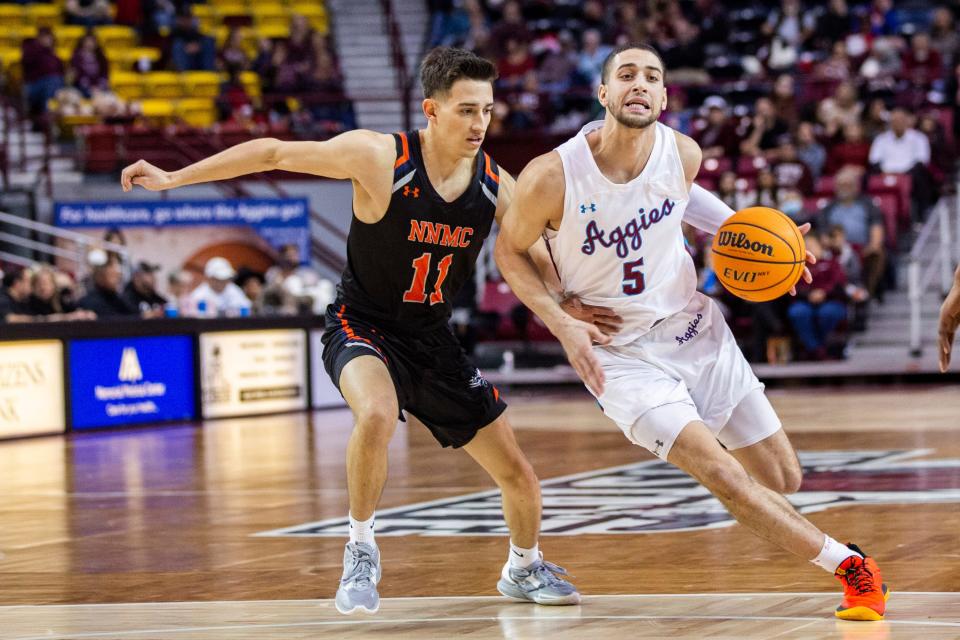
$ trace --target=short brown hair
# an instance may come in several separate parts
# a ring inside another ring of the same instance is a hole
[[[626,43],[613,49],[604,60],[601,73],[601,84],[607,84],[609,77],[610,67],[614,58],[619,54],[625,51],[636,49],[650,52],[656,56],[661,65],[665,85],[666,66],[661,56],[655,47],[644,43]]]
[[[420,66],[420,79],[424,97],[431,98],[448,92],[456,81],[462,79],[467,79],[492,82],[497,78],[496,68],[492,62],[464,49],[445,47],[437,47],[428,52]]]

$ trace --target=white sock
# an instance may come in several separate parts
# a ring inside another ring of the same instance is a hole
[[[365,543],[376,546],[374,535],[374,525],[375,515],[371,515],[369,519],[365,521],[358,521],[351,514],[349,517],[349,539],[350,543]]]
[[[530,566],[536,561],[540,559],[540,554],[537,543],[530,549],[518,547],[511,540],[510,545],[509,562],[511,567],[524,569]]]
[[[824,544],[818,556],[810,561],[833,575],[836,570],[843,561],[852,556],[863,557],[858,553],[828,536],[824,534]]]

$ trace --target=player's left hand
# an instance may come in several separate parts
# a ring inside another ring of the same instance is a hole
[[[573,295],[563,299],[559,304],[566,313],[579,320],[592,324],[605,334],[611,336],[619,332],[622,327],[623,319],[610,308],[591,305],[583,303],[578,297]]]
[[[808,284],[812,283],[812,274],[807,266],[804,266],[804,270],[802,276],[803,280]],[[798,229],[802,235],[806,235],[811,229],[811,224],[808,222],[799,226]],[[815,264],[817,260],[815,256],[808,250],[806,250],[806,264]],[[796,287],[794,285],[789,292],[791,296],[796,296]]]

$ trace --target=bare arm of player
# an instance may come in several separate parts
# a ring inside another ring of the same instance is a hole
[[[699,171],[702,159],[702,152],[697,142],[682,133],[675,132],[678,149],[684,171],[689,193],[689,200],[683,219],[693,226],[712,235],[716,233],[720,226],[735,212],[714,194],[695,184],[694,181]],[[808,283],[812,282],[812,274],[805,265],[802,277]],[[803,236],[811,230],[810,222],[797,227]],[[810,264],[816,263],[816,259],[811,252],[806,251],[806,262]],[[790,295],[796,295],[796,290],[794,286],[790,291]]]
[[[593,324],[607,335],[615,335],[622,327],[622,318],[610,308],[585,304],[576,296],[565,296],[561,282],[545,241],[541,238],[530,246],[527,252],[548,292],[558,301],[563,310],[575,318]],[[501,168],[500,175],[501,180],[498,194],[498,205],[496,214],[497,224],[502,224],[503,217],[512,199],[516,183],[512,176]]]
[[[499,269],[519,299],[543,320],[552,333],[559,339],[574,369],[591,390],[598,396],[603,392],[604,374],[593,351],[592,343],[608,344],[611,339],[593,325],[575,318],[565,312],[547,289],[528,253],[529,248],[539,240],[550,221],[562,221],[564,185],[563,169],[558,154],[552,152],[534,159],[520,174],[512,200],[503,218],[495,249],[495,256]]]
[[[957,329],[960,324],[960,266],[958,266],[955,275],[954,283],[941,308],[939,324],[939,363],[941,372],[946,372],[950,364],[952,347]]]
[[[229,179],[245,175],[274,169],[312,174],[335,179],[353,179],[362,183],[367,177],[376,174],[379,163],[392,165],[395,155],[394,143],[391,136],[366,130],[355,130],[344,133],[326,141],[283,141],[273,138],[261,138],[242,143],[176,171],[167,172],[141,160],[126,167],[121,174],[121,185],[124,191],[129,191],[136,185],[152,191],[159,191],[194,184]]]

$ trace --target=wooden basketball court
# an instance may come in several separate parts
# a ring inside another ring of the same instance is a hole
[[[587,638],[626,634],[640,638],[960,638],[960,417],[960,391],[946,386],[776,390],[769,393],[806,468],[804,489],[790,499],[836,539],[855,541],[879,561],[893,593],[884,623],[843,623],[833,618],[840,585],[824,572],[760,540],[733,522],[703,490],[626,440],[583,391],[508,393],[510,416],[544,486],[544,551],[548,559],[567,568],[585,597],[582,606],[550,608],[509,602],[496,595],[495,584],[507,550],[493,484],[464,452],[439,449],[422,425],[401,425],[392,444],[390,477],[378,516],[378,541],[383,558],[382,607],[377,616],[339,616],[331,603],[340,573],[346,510],[344,452],[352,421],[345,410],[37,439],[0,443],[3,502],[0,512],[0,638],[199,638]]]

